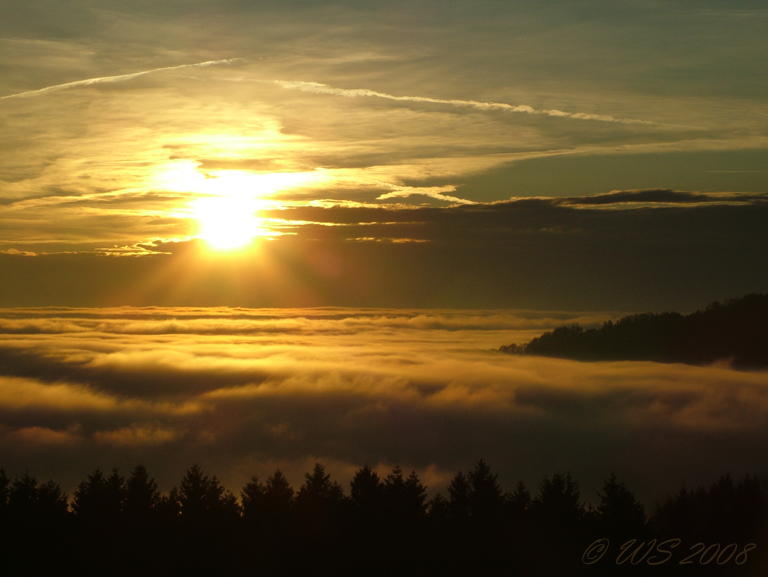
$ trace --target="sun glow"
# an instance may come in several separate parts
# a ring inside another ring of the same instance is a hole
[[[200,224],[200,231],[197,236],[216,249],[223,250],[239,248],[252,242],[254,238],[264,235],[265,231],[260,226],[261,221],[257,215],[259,205],[257,201],[248,198],[232,197],[211,197],[199,199],[195,204],[194,216]]]
[[[219,250],[230,250],[242,247],[252,242],[255,237],[281,235],[278,231],[270,230],[263,219],[258,216],[258,211],[281,205],[276,197],[285,192],[299,188],[316,187],[330,181],[330,176],[321,169],[304,172],[277,172],[273,173],[218,169],[202,170],[199,162],[188,160],[174,160],[165,164],[155,177],[152,186],[160,189],[198,196],[174,214],[183,218],[190,218],[198,222],[198,232],[193,235],[204,240],[213,248]]]

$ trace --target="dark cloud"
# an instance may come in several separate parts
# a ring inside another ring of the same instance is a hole
[[[553,202],[565,205],[606,205],[626,203],[637,204],[692,204],[706,203],[759,204],[768,203],[768,195],[752,193],[730,193],[712,194],[678,191],[667,189],[650,189],[644,190],[618,191],[586,197],[570,198],[555,200]]]
[[[670,310],[691,311],[717,300],[768,290],[768,272],[755,264],[768,260],[768,206],[763,195],[711,195],[654,190],[621,192],[591,198],[533,199],[442,208],[298,207],[263,212],[277,230],[290,234],[256,242],[250,249],[232,253],[212,253],[202,241],[175,242],[153,241],[111,250],[128,258],[109,258],[86,254],[24,256],[20,254],[0,254],[0,270],[6,280],[0,287],[0,303],[10,306],[70,305],[74,306],[117,305],[288,307],[325,306],[508,308],[647,311]]]

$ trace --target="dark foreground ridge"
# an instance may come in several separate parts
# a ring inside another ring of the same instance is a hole
[[[768,367],[768,294],[750,294],[744,297],[710,304],[705,310],[686,315],[673,312],[636,314],[622,318],[616,322],[607,321],[598,329],[584,329],[578,325],[558,327],[523,345],[514,344],[503,346],[498,350],[507,353],[555,357],[589,361],[612,360],[646,360],[670,363],[678,362],[700,365],[708,364],[721,360],[730,360],[733,367],[746,369]]]
[[[384,478],[366,466],[356,472],[347,495],[318,463],[296,492],[279,470],[262,482],[254,476],[237,498],[198,466],[189,468],[179,485],[163,496],[144,467],[138,465],[126,479],[116,469],[106,475],[97,469],[87,477],[69,499],[53,481],[40,484],[27,474],[12,481],[0,468],[0,574],[11,576],[262,576],[346,575],[363,576],[557,576],[670,575],[765,576],[768,562],[768,480],[750,476],[738,481],[726,475],[710,486],[681,490],[656,502],[648,511],[613,473],[605,482],[595,508],[581,501],[578,484],[570,475],[556,474],[542,481],[535,496],[520,482],[511,493],[504,493],[487,464],[481,459],[470,472],[459,472],[448,485],[446,496],[438,495],[427,501],[427,489],[414,471],[408,476],[397,466]]]

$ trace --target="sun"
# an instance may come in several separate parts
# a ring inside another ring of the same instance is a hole
[[[212,247],[219,250],[228,250],[240,248],[252,242],[254,238],[263,234],[257,214],[258,208],[258,203],[252,199],[237,197],[230,197],[218,196],[202,198],[196,201],[194,207],[194,218],[200,223],[200,231],[196,236],[204,240]]]

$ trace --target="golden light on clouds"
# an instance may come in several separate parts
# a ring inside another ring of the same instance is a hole
[[[216,169],[207,170],[202,168],[199,162],[186,159],[171,161],[158,166],[157,174],[150,186],[177,192],[205,195],[228,196],[247,196],[253,198],[266,199],[279,193],[327,185],[332,182],[332,176],[322,169],[300,172],[264,172],[248,170]]]
[[[107,309],[0,309],[0,361],[21,376],[0,375],[0,450],[14,471],[44,462],[53,450],[66,449],[74,462],[94,462],[107,453],[117,466],[129,467],[139,453],[167,486],[193,458],[215,463],[227,485],[242,486],[254,469],[261,475],[279,461],[299,476],[306,460],[319,459],[352,469],[367,462],[455,471],[482,453],[498,467],[504,484],[516,483],[524,473],[538,480],[556,467],[577,471],[588,491],[597,491],[610,465],[646,480],[646,487],[666,487],[686,478],[708,478],[722,471],[752,472],[767,448],[768,384],[762,371],[735,371],[725,366],[696,366],[635,361],[585,363],[568,360],[503,354],[493,350],[498,343],[526,341],[555,325],[597,322],[604,314],[339,308],[281,309],[127,307]]]

